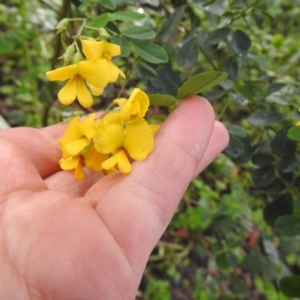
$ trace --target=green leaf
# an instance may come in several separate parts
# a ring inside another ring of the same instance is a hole
[[[233,34],[232,45],[235,52],[240,55],[246,55],[248,51],[251,46],[251,40],[247,34],[244,31],[240,30],[236,30]]]
[[[112,43],[120,45],[121,49],[121,56],[123,57],[127,57],[131,54],[131,50],[129,42],[123,37],[119,35],[113,35],[110,39],[110,40]]]
[[[168,56],[166,52],[163,48],[158,45],[150,43],[146,43],[131,42],[133,48],[138,55],[143,59],[148,62],[155,64],[165,63],[168,62]]]
[[[281,193],[286,187],[284,183],[277,177],[275,177],[275,180],[268,186],[264,188],[261,188],[264,192],[269,193],[275,196]]]
[[[228,128],[227,129],[230,134],[235,136],[243,138],[247,137],[247,135],[246,131],[242,128],[236,125],[230,125],[226,127]]]
[[[275,222],[275,227],[279,232],[282,236],[290,237],[294,237],[295,236],[300,235],[300,217],[291,215],[286,215],[288,216],[282,216],[278,218]]]
[[[214,45],[215,45],[226,39],[229,34],[230,34],[231,30],[230,28],[226,27],[222,27],[210,33],[208,38],[207,41]]]
[[[183,16],[186,6],[187,5],[181,5],[183,6],[179,6],[175,11],[167,20],[164,24],[161,32],[159,35],[160,40],[164,43],[169,43],[177,31],[178,30],[178,26]]]
[[[243,152],[245,147],[244,146],[243,142],[238,138],[234,136],[230,135],[230,141],[228,146],[225,150],[224,152],[230,157],[233,158],[239,157]]]
[[[269,94],[275,93],[276,92],[282,89],[282,88],[286,86],[286,84],[282,83],[276,83],[272,84],[268,87],[267,92]]]
[[[257,127],[265,127],[270,126],[280,121],[284,118],[284,115],[275,111],[257,111],[249,116],[247,119],[250,124]]]
[[[283,294],[288,297],[292,298],[296,298],[300,297],[300,276],[289,276],[282,278],[279,283],[280,289]]]
[[[254,154],[252,158],[252,162],[256,165],[261,167],[264,166],[269,165],[274,161],[274,157],[272,155],[265,153],[260,152],[255,154]]]
[[[151,94],[153,95],[148,95],[148,96],[150,100],[150,104],[153,105],[168,107],[172,107],[172,106],[176,105],[176,104],[179,100],[176,98],[170,95],[160,94]]]
[[[136,12],[124,11],[119,11],[111,14],[111,19],[114,20],[122,21],[127,22],[131,22],[141,20],[146,18],[146,15],[141,13]]]
[[[91,27],[100,28],[104,27],[110,20],[110,13],[105,13],[101,15],[100,16],[95,18],[89,22],[88,23],[87,25]]]
[[[284,193],[271,202],[265,207],[264,212],[264,219],[268,225],[273,226],[276,220],[277,219],[282,216],[292,214],[293,210],[293,199],[290,193]]]
[[[179,50],[177,54],[176,59],[179,65],[183,68],[190,68],[196,63],[198,55],[198,51],[196,38],[191,38],[185,43],[183,45]]]
[[[110,0],[97,0],[96,3],[98,3],[105,8],[112,10],[114,10],[116,7],[116,3],[115,5],[114,1]]]
[[[252,179],[254,184],[259,188],[264,188],[270,186],[275,179],[275,169],[273,165],[266,165],[268,166],[264,166],[257,169],[252,172]]]
[[[220,267],[222,269],[228,269],[229,267],[233,267],[237,265],[237,259],[234,253],[230,251],[221,254],[216,257],[216,262],[219,268]]]
[[[242,262],[241,267],[247,271],[252,272],[262,271],[264,265],[265,259],[262,255],[254,253],[247,255]]]
[[[296,157],[294,156],[286,156],[288,157],[283,157],[278,163],[277,167],[279,171],[279,172],[284,173],[289,173],[293,172],[293,170],[297,167],[298,163],[298,161]]]
[[[272,150],[274,154],[279,156],[281,157],[293,155],[296,149],[296,142],[295,142],[291,140],[287,137],[287,133],[290,127],[291,126],[286,126],[280,130],[276,135],[271,144]]]
[[[217,85],[228,77],[228,73],[218,72],[207,72],[205,73],[201,73],[191,77],[186,81],[182,84],[178,91],[177,98],[182,99],[188,96],[197,94],[201,92],[205,91]]]
[[[290,138],[292,140],[300,141],[300,126],[294,126],[289,129],[287,134],[288,138]]]
[[[149,40],[155,37],[155,33],[151,28],[144,26],[129,26],[124,30],[123,35],[134,39],[141,40]]]
[[[93,1],[94,0],[86,0],[82,2],[78,8],[80,10],[82,10],[90,5]]]

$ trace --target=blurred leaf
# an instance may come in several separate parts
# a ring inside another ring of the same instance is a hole
[[[288,138],[290,138],[292,140],[300,141],[300,126],[294,126],[289,129],[287,134]]]
[[[280,121],[284,118],[284,115],[275,111],[257,111],[249,116],[247,119],[250,124],[257,127],[265,127],[270,126]]]
[[[203,97],[207,99],[208,101],[212,102],[219,99],[223,97],[226,93],[224,90],[216,89],[217,90],[212,90],[204,94],[203,93]]]
[[[212,44],[217,44],[222,41],[225,40],[231,31],[231,29],[227,27],[222,27],[212,32],[211,31],[207,40],[209,42]]]
[[[271,94],[280,90],[287,85],[283,83],[275,83],[273,84],[272,84],[268,87],[267,92],[269,94]]]
[[[171,107],[176,104],[179,100],[176,98],[170,95],[160,94],[151,94],[153,95],[148,95],[150,100],[150,104],[153,105],[163,106],[167,107]]]
[[[279,256],[277,248],[275,246],[272,241],[264,239],[263,238],[263,242],[262,242],[265,252],[267,255],[270,261],[271,261],[276,264],[279,260]]]
[[[281,158],[281,159],[278,163],[277,167],[280,172],[285,173],[289,173],[293,171],[297,166],[298,165],[298,161],[296,157],[294,156],[288,156]]]
[[[272,183],[275,179],[275,169],[273,165],[267,165],[257,169],[252,172],[252,179],[254,184],[259,188],[263,188],[267,187],[272,184]]]
[[[246,55],[248,51],[251,46],[251,40],[247,34],[243,31],[241,30],[237,30],[233,33],[232,44],[233,48],[237,54],[242,55]]]
[[[283,181],[284,182],[288,185],[291,185],[293,183],[294,177],[293,173],[287,173],[279,172],[279,176]]]
[[[159,35],[160,40],[164,43],[169,43],[177,31],[178,30],[178,26],[183,16],[186,6],[187,5],[183,5],[178,7],[177,8],[173,14],[166,20],[164,24],[160,34]]]
[[[121,56],[124,57],[128,57],[131,53],[130,45],[127,40],[123,37],[119,35],[113,35],[110,39],[111,42],[115,44],[120,45],[121,49]]]
[[[220,267],[222,269],[227,269],[230,267],[235,267],[237,264],[238,263],[237,258],[233,252],[229,251],[224,253],[223,253],[217,256],[216,258],[216,262],[219,268]]]
[[[296,144],[295,142],[290,140],[287,136],[287,133],[290,127],[291,126],[287,126],[283,128],[276,134],[276,135],[272,142],[271,141],[272,150],[274,154],[282,157],[292,155],[294,154],[296,148]]]
[[[285,296],[292,298],[300,297],[300,276],[288,276],[283,278],[279,281],[280,290]]]
[[[186,81],[184,82],[180,88],[179,87],[177,98],[182,99],[188,96],[197,94],[201,92],[205,91],[217,85],[225,79],[227,78],[228,74],[229,73],[217,72],[208,72],[204,73],[201,73],[191,77]]]
[[[145,19],[146,17],[146,15],[141,13],[129,11],[118,11],[111,14],[111,19],[113,20],[117,20],[127,22],[132,22]]]
[[[287,216],[282,216],[278,218],[275,222],[275,227],[279,232],[282,236],[290,237],[294,237],[295,236],[300,235],[300,217],[291,215],[285,215]]]
[[[227,69],[227,70],[229,74],[230,79],[232,79],[232,80],[236,79],[238,75],[239,69],[238,61],[236,60],[231,60],[228,62]]]
[[[240,137],[242,138],[247,137],[247,133],[246,132],[243,128],[236,125],[231,125],[227,126],[227,129],[230,134],[235,136]]]
[[[96,0],[97,4],[98,3],[105,8],[112,10],[114,10],[116,7],[116,3],[115,5],[114,1],[110,0]]]
[[[105,26],[110,20],[110,13],[105,13],[101,15],[100,16],[93,19],[89,22],[88,23],[87,25],[93,27],[97,28],[101,28]]]
[[[185,43],[183,45],[179,50],[177,54],[176,59],[179,65],[183,68],[190,68],[196,63],[198,55],[198,51],[199,53],[197,46],[196,38],[191,38]]]
[[[273,227],[276,220],[276,219],[284,215],[288,215],[292,214],[293,210],[293,199],[290,193],[286,193],[281,195],[273,201],[271,202],[265,207],[264,212],[264,218],[267,224]]]
[[[80,10],[82,10],[89,6],[93,1],[94,0],[84,0],[80,5],[78,8]]]
[[[123,35],[134,39],[141,40],[149,40],[155,37],[156,34],[155,33],[151,28],[144,26],[136,26],[132,25],[134,26],[127,26],[123,32]]]
[[[262,188],[263,191],[267,193],[274,194],[272,195],[277,195],[281,193],[286,187],[284,183],[277,177],[275,175],[275,180],[268,186],[264,188]]]
[[[240,156],[244,151],[244,145],[242,141],[240,141],[240,139],[235,137],[235,136],[230,135],[230,139],[229,144],[225,150],[224,152],[229,156],[232,158],[235,158]]]
[[[248,104],[248,100],[243,96],[240,94],[232,92],[230,92],[229,95],[233,101],[240,105],[245,106]]]
[[[258,152],[259,153],[255,153],[252,158],[252,162],[256,165],[260,166],[260,167],[264,166],[269,165],[274,161],[274,157],[271,155],[266,153]]]
[[[242,262],[241,267],[247,271],[252,272],[262,271],[264,263],[265,260],[263,256],[259,254],[255,253],[254,253],[247,255]]]
[[[168,62],[168,56],[165,50],[160,46],[155,44],[149,43],[144,44],[146,43],[131,42],[132,45],[137,54],[146,61],[155,64],[165,63]]]

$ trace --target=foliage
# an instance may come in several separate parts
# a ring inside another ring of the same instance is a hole
[[[110,42],[121,45],[122,54],[115,63],[125,71],[127,79],[107,89],[93,107],[85,110],[74,104],[71,108],[85,112],[93,112],[106,106],[111,97],[127,96],[134,87],[144,88],[150,95],[151,104],[167,108],[153,108],[153,114],[166,113],[183,97],[192,93],[201,94],[211,102],[215,109],[217,118],[226,124],[230,135],[230,143],[223,155],[194,180],[184,197],[173,220],[152,254],[139,290],[139,298],[147,299],[289,299],[286,297],[300,297],[299,288],[300,181],[299,164],[300,126],[296,123],[299,119],[299,76],[300,42],[298,38],[300,1],[286,0],[267,1],[253,0],[168,0],[164,1],[146,0],[118,0],[52,1],[36,1],[6,0],[0,4],[0,51],[1,59],[0,112],[11,126],[30,126],[39,127],[54,123],[71,115],[71,109],[62,107],[57,100],[58,84],[47,82],[45,72],[59,66],[56,59],[64,53],[63,45],[68,45],[70,38],[62,31],[61,38],[52,31],[58,21],[67,18],[87,18],[86,33],[93,35],[104,27],[110,36]],[[82,21],[69,24],[71,32],[75,35]],[[206,83],[204,78],[214,82],[215,86]],[[225,71],[230,75],[222,82]]]

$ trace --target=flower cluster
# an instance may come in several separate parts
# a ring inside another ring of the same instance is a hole
[[[62,151],[62,157],[59,162],[60,166],[63,170],[72,171],[76,179],[81,181],[85,176],[85,167],[94,171],[103,171],[106,175],[117,170],[123,173],[129,173],[132,168],[131,164],[132,160],[142,161],[147,157],[154,147],[154,135],[160,125],[149,125],[144,117],[149,107],[149,99],[146,93],[136,87],[129,98],[120,98],[113,100],[114,109],[104,114],[97,120],[94,113],[81,121],[78,116],[73,119],[68,126],[63,136],[59,141],[59,145]],[[120,46],[103,41],[87,40],[80,41],[80,49],[77,42],[68,47],[63,55],[65,66],[45,73],[49,80],[60,81],[68,80],[67,84],[58,92],[58,98],[62,104],[69,105],[77,98],[80,104],[86,108],[91,106],[93,102],[92,95],[97,96],[101,95],[106,85],[117,80],[119,76],[125,78],[124,73],[112,62],[112,58],[120,54]]]
[[[154,145],[154,135],[160,125],[149,125],[144,117],[149,107],[149,99],[146,93],[136,87],[133,91],[129,99],[121,98],[113,101],[118,106],[115,110],[108,113],[100,119],[95,120],[95,114],[90,115],[84,121],[80,122],[79,117],[74,118],[67,128],[63,137],[59,140],[59,144],[62,150],[63,156],[60,161],[60,165],[63,170],[68,170],[73,171],[76,179],[79,180],[84,178],[84,166],[95,171],[104,171],[108,173],[118,170],[124,173],[129,173],[132,168],[130,160],[135,160],[140,161],[144,160],[153,149]]]
[[[120,46],[103,41],[87,40],[81,40],[82,49],[85,59],[79,51],[73,54],[72,52],[75,52],[75,48],[72,44],[67,52],[70,53],[72,64],[50,71],[45,74],[50,81],[64,81],[69,79],[66,85],[62,88],[58,94],[58,99],[62,104],[67,105],[73,103],[76,98],[85,109],[92,105],[93,101],[92,95],[97,96],[101,95],[108,83],[114,82],[117,80],[119,75],[125,79],[125,74],[111,61],[113,57],[118,55],[121,53]]]

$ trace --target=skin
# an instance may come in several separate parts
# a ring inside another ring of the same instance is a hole
[[[60,125],[51,126],[39,130],[30,128],[17,128],[0,131],[0,293],[0,299],[104,299],[108,300],[134,299],[149,256],[167,226],[191,180],[201,172],[228,144],[228,134],[223,125],[215,120],[213,109],[206,100],[196,95],[184,100],[169,116],[155,137],[155,149],[144,162],[134,162],[132,172],[128,175],[122,175],[117,172],[105,177],[97,173],[92,173],[82,181],[75,181],[72,173],[59,170],[58,161],[61,154],[56,141],[63,135],[64,127]]]

